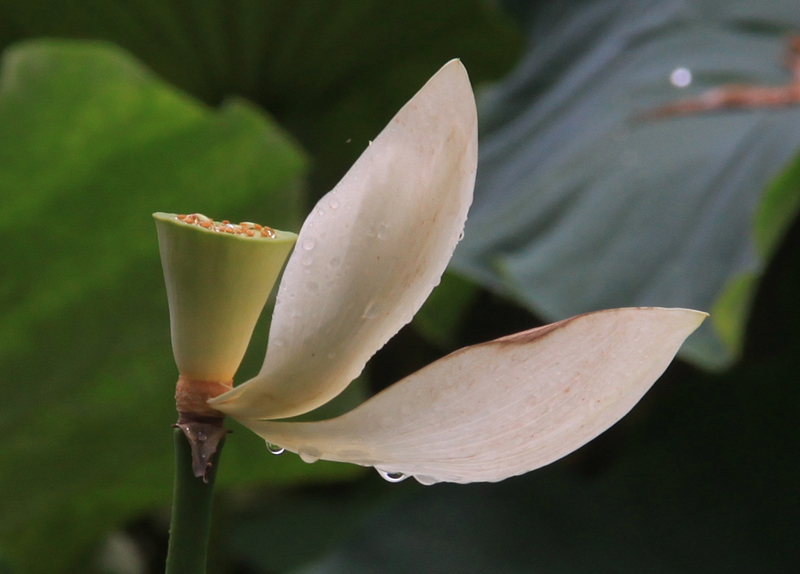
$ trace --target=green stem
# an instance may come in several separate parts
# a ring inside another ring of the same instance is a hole
[[[166,574],[205,574],[211,515],[213,488],[220,452],[224,444],[224,437],[220,441],[205,477],[207,482],[201,477],[195,477],[193,470],[192,449],[183,431],[176,428],[174,434],[176,462],[172,514],[169,545],[166,567]]]

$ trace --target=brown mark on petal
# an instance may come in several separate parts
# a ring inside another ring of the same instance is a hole
[[[528,330],[499,338],[490,343],[519,344],[526,344],[544,337],[553,331],[563,326],[567,323],[572,321],[575,317],[568,319]]]
[[[192,450],[193,470],[195,477],[203,478],[204,482],[208,482],[208,475],[212,457],[216,451],[220,441],[229,431],[223,426],[224,414],[208,405],[207,401],[232,389],[232,381],[222,382],[191,379],[181,375],[176,386],[176,405],[179,415],[178,421],[175,426],[181,429],[189,442]]]

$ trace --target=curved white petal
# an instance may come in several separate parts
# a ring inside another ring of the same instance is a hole
[[[398,113],[332,191],[322,198],[303,225],[293,254],[284,273],[272,321],[268,351],[260,375],[212,401],[214,407],[237,418],[279,418],[307,412],[336,396],[361,372],[367,360],[412,318],[441,277],[461,234],[472,197],[477,159],[477,121],[474,99],[466,71],[460,61],[450,61]]]
[[[422,483],[496,481],[541,467],[567,455],[613,425],[633,407],[665,369],[687,336],[697,328],[707,314],[684,309],[634,308],[595,312],[458,351],[397,383],[349,413],[332,420],[312,423],[241,421],[265,439],[302,455],[377,467],[384,471],[413,475]]]

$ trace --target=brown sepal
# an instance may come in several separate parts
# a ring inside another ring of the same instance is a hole
[[[181,375],[176,386],[176,404],[179,415],[179,420],[175,426],[181,429],[189,442],[192,450],[193,470],[194,476],[208,482],[208,473],[213,456],[216,452],[221,439],[229,432],[223,425],[224,415],[207,404],[208,399],[216,397],[232,388],[232,381],[208,381],[188,378]]]
[[[191,446],[194,477],[201,478],[208,484],[208,473],[211,467],[213,457],[222,438],[230,432],[223,425],[224,417],[203,417],[193,416],[186,413],[179,413],[179,419],[175,427],[180,428],[183,432]]]

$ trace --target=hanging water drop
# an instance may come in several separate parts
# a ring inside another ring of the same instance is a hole
[[[279,455],[285,452],[285,448],[279,446],[274,444],[267,441],[266,444],[268,450],[271,454],[275,455]]]
[[[403,481],[409,476],[401,472],[397,472],[385,471],[380,469],[376,469],[379,474],[382,478],[388,482],[393,483],[397,483]]]
[[[419,476],[415,475],[414,477],[421,485],[427,486],[435,484],[439,482],[436,478],[430,476],[424,475]]]
[[[310,464],[317,462],[320,458],[320,454],[314,449],[309,449],[305,450],[301,450],[297,453],[303,462]]]

